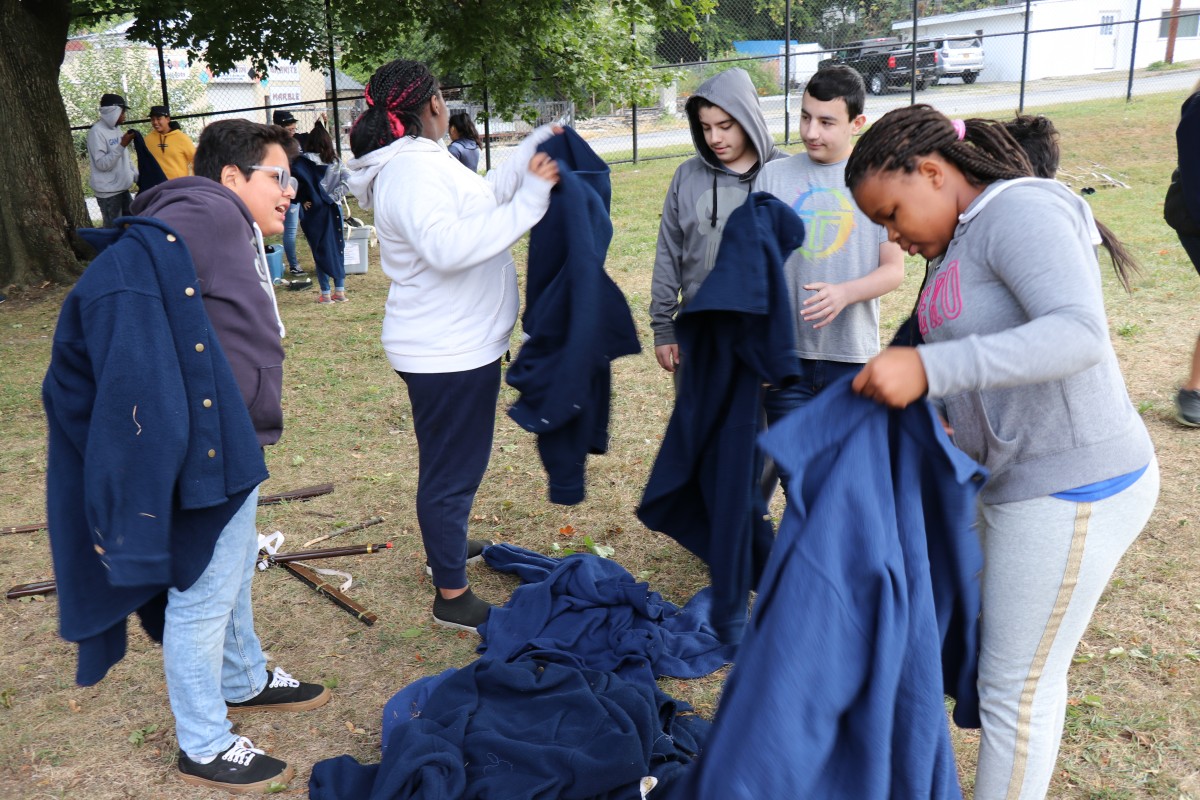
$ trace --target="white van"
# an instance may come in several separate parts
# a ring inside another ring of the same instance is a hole
[[[937,63],[933,83],[937,84],[940,80],[951,77],[960,77],[964,84],[973,84],[984,65],[984,53],[981,38],[977,36],[962,36],[937,39],[931,41],[937,52]]]

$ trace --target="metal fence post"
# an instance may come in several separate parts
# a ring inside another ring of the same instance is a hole
[[[784,54],[784,112],[785,132],[784,145],[790,144],[790,104],[791,90],[791,54],[790,50],[791,42],[791,22],[792,0],[785,0]]]
[[[1024,114],[1024,105],[1026,82],[1027,63],[1030,22],[1030,14],[1031,0],[1025,0],[1024,27],[1022,42],[1023,46],[1021,66],[1020,92],[1019,97],[1018,114]]]
[[[331,7],[331,0],[325,0],[325,18],[327,33],[330,86],[332,97],[333,127],[333,135],[337,156],[341,159],[342,151],[341,132],[339,112],[337,82]]]
[[[637,121],[638,107],[636,96],[634,96],[632,106],[632,160],[635,165],[638,161],[638,119]],[[631,22],[630,28],[631,34],[631,45],[636,51],[636,23]]]
[[[162,100],[162,104],[170,108],[167,80],[165,72],[165,65],[162,30],[162,21],[157,19],[156,24],[156,33],[157,31],[156,44]]]
[[[484,126],[485,158],[485,173],[492,169],[491,151],[490,124],[490,113],[487,82],[486,59],[481,57],[482,85],[482,95],[484,116],[483,117]]]
[[[1126,99],[1127,103],[1131,102],[1138,40],[1141,6],[1141,0],[1137,0],[1135,12],[1135,18],[1133,26],[1133,37],[1131,47],[1131,52]]]
[[[918,34],[918,20],[919,8],[918,4],[919,0],[913,0],[912,5],[912,35],[911,52],[910,75],[910,105],[916,105],[917,82],[916,75],[917,70]]]

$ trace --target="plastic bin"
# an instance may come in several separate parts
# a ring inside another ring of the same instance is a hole
[[[345,274],[366,274],[368,266],[369,247],[374,234],[373,226],[365,225],[354,227],[348,227],[345,238],[344,255]]]
[[[281,246],[272,245],[268,245],[264,248],[271,277],[273,282],[277,283],[282,279],[283,263],[283,254]]]

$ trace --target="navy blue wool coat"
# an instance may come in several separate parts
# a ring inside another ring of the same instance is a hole
[[[531,231],[527,272],[526,309],[521,320],[527,339],[507,372],[507,382],[522,394],[509,410],[510,417],[525,429],[537,434],[539,454],[548,473],[550,502],[571,505],[584,500],[586,457],[607,452],[612,359],[640,352],[640,345],[626,298],[605,271],[604,263],[612,234],[609,206],[611,192],[608,167],[571,128],[539,147],[558,161],[561,180],[552,193],[549,211]]]
[[[319,165],[304,157],[299,157],[291,163],[292,174],[296,177],[298,185],[296,196],[293,202],[300,204],[311,202],[311,208],[300,207],[300,225],[310,246],[315,263],[326,275],[333,276],[340,274],[338,267],[344,268],[344,233],[338,205],[321,187],[321,181],[325,174],[328,165]]]
[[[982,554],[975,530],[976,498],[987,473],[951,443],[928,402],[894,411],[852,393],[849,377],[825,389],[812,403],[784,418],[762,437],[765,450],[792,476],[785,515],[760,585],[752,619],[724,692],[704,754],[688,778],[666,800],[759,800],[763,798],[821,798],[825,800],[956,799],[961,797],[945,713],[944,694],[957,697],[954,719],[961,726],[979,727],[976,681]]]
[[[194,266],[183,240],[165,224],[151,218],[124,218],[127,228],[104,231],[120,238],[91,263],[64,302],[55,331],[50,364],[42,386],[48,425],[47,501],[49,536],[58,588],[61,636],[80,645],[77,681],[84,686],[97,683],[126,652],[126,617],[138,610],[151,637],[161,640],[167,587],[188,588],[206,568],[218,535],[255,486],[268,477],[263,456],[243,398],[205,311]],[[90,240],[102,246],[107,239],[92,236]]]
[[[713,591],[712,623],[724,642],[738,643],[745,625],[749,592],[754,588],[770,550],[774,534],[759,487],[761,460],[754,441],[760,424],[762,384],[786,385],[798,377],[800,365],[794,353],[794,323],[782,267],[788,255],[803,242],[804,228],[798,216],[787,205],[766,193],[754,193],[728,219],[714,267],[691,302],[676,318],[676,332],[683,359],[677,402],[637,513],[646,527],[669,535],[709,565]]]

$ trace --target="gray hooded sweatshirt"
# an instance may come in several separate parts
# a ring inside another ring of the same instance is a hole
[[[927,376],[930,397],[943,399],[956,445],[992,472],[980,498],[990,504],[1021,501],[1073,489],[1133,472],[1149,464],[1155,455],[1146,428],[1131,402],[1110,340],[1095,249],[1099,239],[1088,204],[1055,180],[1025,178],[993,183],[962,213],[944,258],[927,280],[917,305],[917,319],[926,343],[918,348]]]
[[[664,201],[652,281],[650,312],[656,346],[675,343],[674,318],[681,307],[689,302],[713,266],[725,223],[732,212],[744,203],[763,164],[787,156],[775,146],[759,105],[758,95],[746,70],[735,68],[724,71],[704,82],[687,102],[686,110],[697,155],[687,160],[676,170]],[[759,155],[759,163],[742,175],[729,171],[706,144],[699,120],[698,99],[703,99],[721,108],[739,123]]]
[[[114,196],[130,189],[138,177],[127,148],[119,144],[124,132],[115,125],[123,110],[120,106],[105,106],[99,110],[100,119],[91,127],[87,136],[87,146],[90,163],[90,184],[96,197],[102,198]]]

